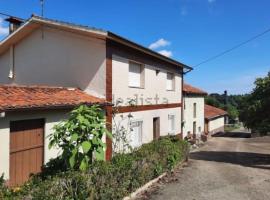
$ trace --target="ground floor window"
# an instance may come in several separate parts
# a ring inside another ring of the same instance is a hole
[[[169,124],[168,128],[169,134],[175,134],[175,115],[170,114],[169,116],[168,114],[168,126]]]
[[[135,121],[131,122],[131,146],[133,147],[137,147],[141,146],[142,142],[142,134],[143,126],[142,128],[143,122],[144,121]]]

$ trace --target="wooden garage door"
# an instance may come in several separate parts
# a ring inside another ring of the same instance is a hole
[[[9,186],[15,186],[20,185],[28,179],[30,174],[40,172],[43,161],[44,137],[44,119],[38,119],[35,120],[14,121],[10,123],[10,175]]]

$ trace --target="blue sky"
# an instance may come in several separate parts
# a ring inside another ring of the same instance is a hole
[[[193,66],[208,58],[229,48],[257,34],[262,32],[270,27],[270,0],[264,0],[148,0],[116,0],[112,1],[104,0],[92,1],[86,0],[45,0],[45,17],[62,20],[109,30],[138,43],[167,55],[188,65]],[[251,91],[255,77],[264,76],[270,69],[270,32],[234,51],[206,64],[197,67],[185,77],[186,82],[210,92],[222,92],[226,89],[231,94],[245,93]],[[39,0],[0,0],[0,12],[5,12],[20,17],[27,18],[33,13],[40,14],[40,7]],[[0,19],[0,38],[4,36],[6,24]]]

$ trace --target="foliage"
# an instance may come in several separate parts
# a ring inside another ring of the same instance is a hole
[[[211,94],[205,97],[205,103],[212,106],[217,107],[221,109],[226,110],[228,113],[229,118],[231,122],[235,121],[239,116],[239,112],[241,104],[242,104],[243,100],[247,95],[228,95],[226,99],[226,96],[223,94]]]
[[[118,154],[114,156],[110,162],[98,161],[93,162],[87,171],[68,171],[59,173],[52,176],[44,176],[40,179],[40,175],[33,178],[27,183],[28,187],[21,194],[17,199],[23,199],[26,197],[30,199],[61,200],[66,199],[87,199],[91,200],[98,199],[104,200],[117,199],[121,199],[164,172],[172,170],[174,166],[184,159],[188,151],[188,143],[173,136],[165,137],[147,144],[145,144],[137,150],[128,154]]]
[[[116,120],[116,115],[119,114],[119,110],[118,104],[115,105],[113,109],[113,114],[112,118],[113,122],[113,131],[112,135],[113,139],[112,141],[113,153],[126,153],[131,151],[132,150],[132,146],[130,144],[129,136],[131,131],[132,131],[130,124],[131,124],[131,120],[133,117],[130,112],[125,118],[123,114],[120,114],[120,119],[118,120]]]
[[[61,159],[66,161],[65,165],[72,169],[79,169],[85,171],[88,167],[91,162],[92,164],[93,152],[96,160],[104,160],[104,155],[106,144],[101,140],[105,133],[107,136],[111,137],[111,134],[107,131],[105,121],[104,114],[101,108],[96,105],[90,106],[82,105],[72,111],[68,119],[60,123],[54,127],[54,133],[49,136],[50,142],[49,147],[56,147],[61,149],[62,151]]]
[[[269,133],[270,131],[270,71],[267,76],[263,78],[257,78],[255,82],[255,87],[250,95],[246,96],[243,101],[241,105],[240,114],[240,118],[243,122],[246,127],[254,130],[259,132],[263,134]]]

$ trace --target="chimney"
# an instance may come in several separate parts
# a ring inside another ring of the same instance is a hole
[[[10,17],[4,20],[8,22],[9,22],[9,34],[10,34],[17,30],[21,25],[24,21],[21,19],[14,17]]]

